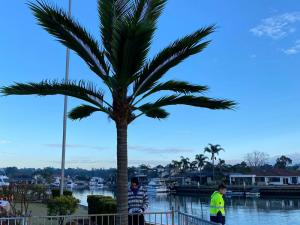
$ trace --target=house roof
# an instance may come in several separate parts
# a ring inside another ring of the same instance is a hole
[[[300,171],[296,171],[280,169],[270,169],[266,170],[256,170],[251,173],[255,175],[258,176],[300,176]]]

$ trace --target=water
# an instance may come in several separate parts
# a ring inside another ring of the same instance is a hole
[[[231,225],[300,225],[300,195],[298,199],[284,199],[274,198],[266,199],[236,198],[226,199],[226,224]],[[209,218],[209,198],[201,197],[179,196],[172,196],[164,194],[163,195],[149,196],[150,204],[149,211],[154,211],[154,212],[170,210],[173,206],[176,209],[180,208],[180,210],[207,219]],[[87,205],[86,197],[90,194],[114,196],[113,192],[106,190],[83,190],[81,191],[74,191],[74,195],[80,200],[82,205]]]

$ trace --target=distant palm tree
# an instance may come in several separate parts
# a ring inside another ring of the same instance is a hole
[[[193,33],[175,41],[158,53],[151,59],[147,59],[158,19],[165,5],[166,0],[98,0],[98,8],[101,37],[101,44],[76,21],[63,10],[42,1],[28,4],[40,25],[64,45],[74,51],[83,59],[105,87],[109,94],[104,99],[104,92],[91,83],[82,81],[53,81],[45,80],[39,83],[17,83],[11,86],[3,87],[1,91],[5,95],[67,95],[82,100],[87,103],[74,108],[68,115],[72,120],[80,120],[89,116],[95,112],[102,112],[115,122],[117,133],[117,203],[118,213],[126,214],[128,212],[127,195],[128,174],[127,169],[128,160],[127,151],[127,133],[128,125],[138,118],[144,115],[151,118],[160,119],[166,118],[169,114],[163,107],[174,105],[186,105],[216,110],[221,109],[232,109],[236,104],[232,101],[209,98],[201,94],[209,88],[205,86],[191,84],[185,81],[165,80],[165,74],[171,69],[189,57],[201,52],[211,42],[205,39],[208,35],[214,32],[214,26],[203,27]],[[127,224],[127,218],[123,217],[122,224]],[[163,94],[160,98],[155,98],[159,92]],[[101,128],[99,135],[104,131]],[[199,69],[196,73],[201,72],[201,68]],[[148,102],[145,100],[151,96]]]
[[[221,159],[219,159],[218,165],[221,175],[223,171],[223,169],[225,166],[226,165],[225,160]]]
[[[198,168],[198,162],[196,161],[192,161],[190,164],[190,170],[193,171],[197,170]]]
[[[181,171],[181,162],[176,160],[173,160],[171,164],[172,166],[172,168],[174,168],[176,172],[179,171]]]
[[[203,154],[197,154],[195,157],[195,159],[197,163],[197,167],[200,173],[200,183],[201,185],[202,175],[202,170],[205,165],[207,162],[208,157],[207,157]]]
[[[207,147],[205,147],[204,152],[207,152],[211,154],[211,157],[213,169],[213,181],[215,177],[214,167],[214,164],[216,159],[216,155],[218,155],[220,151],[224,151],[223,147],[222,149],[220,145],[215,145],[209,144],[209,146]]]
[[[188,171],[190,167],[190,163],[189,158],[181,156],[181,160],[180,160],[182,168],[182,172],[184,172]]]

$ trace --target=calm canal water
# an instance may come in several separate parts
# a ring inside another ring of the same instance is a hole
[[[226,224],[229,225],[292,225],[300,224],[300,195],[298,199],[279,198],[261,199],[263,198],[256,199],[246,198],[232,198],[226,199]],[[177,209],[179,206],[180,210],[207,219],[209,218],[209,198],[199,197],[162,195],[150,196],[150,206],[149,211],[165,211],[170,209],[173,207]],[[106,190],[75,190],[74,195],[80,200],[82,205],[87,205],[87,195],[93,194],[100,195],[114,196],[113,192]]]

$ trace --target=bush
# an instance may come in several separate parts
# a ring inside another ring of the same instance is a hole
[[[80,201],[72,196],[60,196],[49,200],[47,204],[48,214],[48,215],[53,216],[66,215],[70,215],[74,213],[78,207],[79,202]],[[59,220],[59,224],[63,224],[63,218],[60,218]]]
[[[79,201],[79,200],[72,196],[58,196],[60,197],[56,197],[48,201],[47,205],[48,211],[48,215],[69,215],[74,213],[78,207]]]
[[[53,189],[51,190],[52,196],[53,198],[61,196],[60,195],[60,190],[58,189]],[[66,190],[64,190],[63,193],[64,196],[72,196],[73,195],[72,191]]]
[[[90,195],[87,197],[88,207],[88,214],[112,214],[117,212],[117,204],[115,199],[111,197],[99,195]],[[103,225],[105,224],[112,225],[115,223],[114,218],[112,215],[110,218],[106,217],[102,218],[91,217],[92,222],[93,222],[97,221],[97,225]]]

